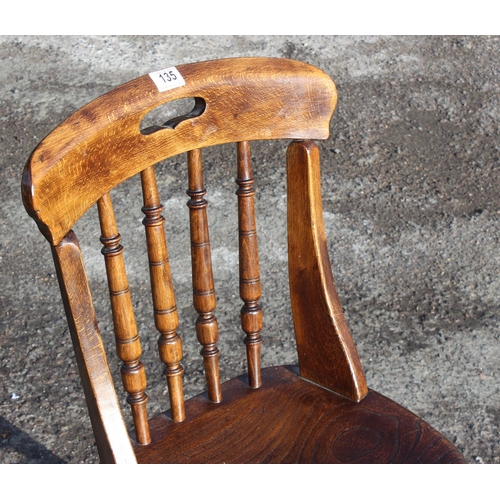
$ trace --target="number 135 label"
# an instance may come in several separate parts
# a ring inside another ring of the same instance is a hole
[[[157,87],[160,93],[177,87],[184,86],[185,82],[179,71],[174,67],[170,67],[162,70],[149,73],[149,75]]]

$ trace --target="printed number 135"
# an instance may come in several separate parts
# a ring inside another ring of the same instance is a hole
[[[177,80],[177,77],[173,71],[169,71],[168,73],[166,72],[162,73],[164,74],[159,74],[159,76],[165,83]]]

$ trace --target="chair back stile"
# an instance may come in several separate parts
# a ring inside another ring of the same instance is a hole
[[[76,236],[71,229],[58,244],[51,246],[52,253],[72,342],[99,455],[101,463],[137,463],[136,457],[123,418],[107,360],[106,354],[98,326],[81,252]]]
[[[289,146],[287,152],[287,181],[288,253],[290,296],[301,375],[307,379],[355,401],[359,401],[365,397],[368,391],[360,360],[345,319],[333,279],[325,235],[321,196],[319,147],[313,141],[293,141]]]
[[[164,78],[179,75],[181,83],[167,90],[156,84],[151,74],[132,80],[95,100],[74,113],[42,141],[29,158],[23,176],[23,202],[51,246],[63,302],[101,462],[120,463],[245,462],[464,462],[462,455],[444,437],[412,413],[367,387],[358,354],[348,328],[332,277],[322,213],[319,150],[315,142],[329,137],[329,123],[336,105],[336,87],[323,71],[298,61],[267,58],[241,58],[192,63],[163,71]],[[288,254],[290,298],[299,366],[261,367],[263,312],[259,302],[262,297],[251,151],[251,140],[291,139],[286,158]],[[248,380],[240,376],[222,384],[219,367],[219,327],[215,313],[216,301],[202,161],[203,148],[228,143],[236,143],[239,264],[240,321],[247,356]],[[183,343],[178,331],[179,319],[155,167],[160,161],[187,153],[187,184],[193,303],[198,315],[194,326],[204,366],[207,392],[185,401],[183,385]],[[142,349],[124,262],[124,252],[109,192],[133,175],[140,175],[155,331],[170,402],[170,411],[148,418],[147,374],[141,360]],[[97,204],[117,352],[121,365],[121,377],[133,418],[135,438],[128,432],[120,407],[97,322],[83,260],[73,226],[93,204]],[[170,119],[162,125],[140,128],[146,115],[164,103],[194,97],[196,107],[188,114]]]
[[[336,87],[327,75],[310,65],[284,59],[242,58],[196,63],[177,67],[187,83],[166,93],[158,92],[147,75],[126,84],[97,99],[72,115],[41,143],[28,160],[23,179],[23,198],[26,207],[48,240],[56,247],[73,224],[93,203],[97,203],[118,357],[121,361],[121,377],[132,413],[137,442],[144,445],[151,441],[147,410],[146,373],[141,360],[142,350],[123,258],[123,251],[110,197],[110,189],[140,171],[143,199],[143,208],[155,324],[160,335],[158,341],[159,357],[164,364],[173,421],[180,422],[186,419],[182,377],[182,341],[178,333],[179,321],[165,235],[163,210],[157,185],[154,163],[183,152],[187,154],[193,297],[194,306],[197,312],[196,333],[201,349],[209,401],[222,402],[221,382],[219,373],[218,324],[215,315],[216,303],[201,156],[202,147],[231,142],[237,144],[237,176],[240,295],[243,302],[241,310],[241,327],[245,335],[249,386],[256,389],[262,384],[260,355],[263,316],[260,304],[261,291],[250,140],[290,138],[327,138],[329,121],[336,103]],[[163,103],[194,96],[196,105],[192,112],[141,132],[140,123],[146,114]]]

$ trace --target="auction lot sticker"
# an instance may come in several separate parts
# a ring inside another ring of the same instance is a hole
[[[186,84],[183,78],[179,72],[176,67],[171,67],[150,73],[149,75],[157,87],[160,92],[171,90],[171,89],[183,86]]]

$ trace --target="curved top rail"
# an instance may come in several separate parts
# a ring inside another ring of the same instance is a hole
[[[75,223],[101,196],[126,179],[155,163],[186,151],[222,143],[264,139],[326,139],[329,134],[329,123],[336,104],[336,90],[333,81],[322,71],[308,64],[286,59],[264,58],[237,58],[208,61],[177,66],[185,82],[182,86],[162,92],[157,87],[150,75],[145,75],[118,87],[91,102],[74,113],[45,138],[31,154],[24,171],[22,188],[25,207],[38,224],[45,237],[53,244],[58,244]],[[140,131],[141,120],[148,112],[165,103],[187,97],[198,98],[196,103],[204,103],[204,109],[170,127],[158,128],[152,133],[145,134]]]

